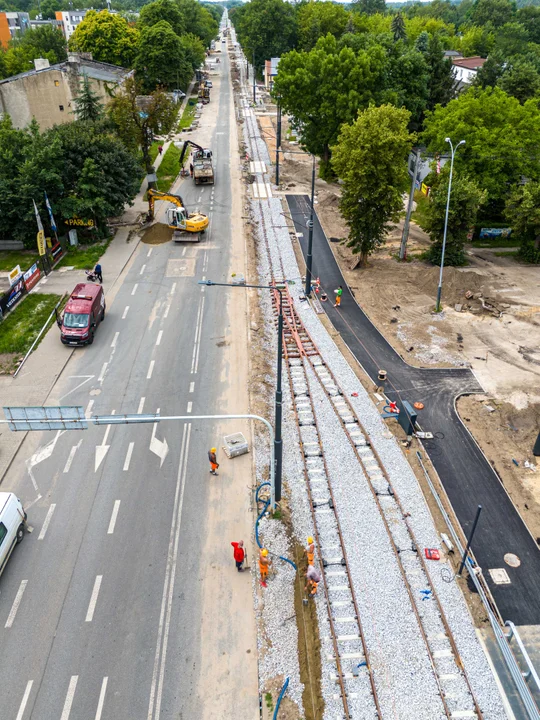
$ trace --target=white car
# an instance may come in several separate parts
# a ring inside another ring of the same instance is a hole
[[[1,575],[16,544],[20,543],[24,537],[26,522],[26,514],[21,502],[14,493],[7,492],[0,492],[0,575]]]

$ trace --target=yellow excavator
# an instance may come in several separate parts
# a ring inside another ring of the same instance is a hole
[[[156,200],[163,201],[167,201],[174,204],[175,208],[168,208],[166,212],[167,222],[168,226],[175,231],[172,238],[176,241],[187,239],[186,234],[196,236],[200,233],[204,233],[209,224],[208,216],[199,212],[189,213],[181,196],[150,189],[147,192],[149,206],[148,221],[154,220],[154,207]],[[192,237],[193,241],[198,241],[198,237]]]

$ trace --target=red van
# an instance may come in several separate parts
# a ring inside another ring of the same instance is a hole
[[[104,292],[101,285],[79,283],[73,290],[61,316],[56,320],[61,330],[61,340],[64,345],[79,345],[92,344],[97,326],[104,318],[106,309]]]

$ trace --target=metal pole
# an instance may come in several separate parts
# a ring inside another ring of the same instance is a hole
[[[276,186],[279,186],[279,154],[281,143],[281,107],[280,98],[278,95],[277,106],[277,121],[276,144]]]
[[[463,554],[462,561],[457,575],[461,575],[462,571],[464,567],[470,546],[474,535],[479,518],[482,509],[482,505],[478,505],[476,515],[473,524],[464,553]]]
[[[311,206],[310,219],[308,223],[309,234],[308,235],[308,247],[306,261],[306,271],[305,292],[305,296],[310,298],[311,292],[312,268],[312,254],[313,236],[314,214],[314,201],[315,179],[315,155],[313,155],[311,193]]]
[[[399,253],[400,260],[406,260],[406,247],[409,233],[410,221],[414,199],[414,194],[416,186],[416,182],[417,172],[420,154],[418,150],[413,150],[415,158],[412,181],[407,210],[406,217],[402,234],[400,249],[400,255]]]
[[[445,250],[446,246],[447,230],[451,192],[454,159],[455,153],[460,145],[465,144],[464,140],[459,142],[454,150],[450,137],[445,139],[450,144],[451,150],[451,161],[449,181],[447,200],[445,218],[441,259],[439,279],[435,312],[440,312],[441,308],[442,281],[443,273]]]
[[[255,68],[255,51],[254,49],[252,50],[253,56],[252,70],[253,72],[253,100],[254,106],[256,103],[256,89]]]
[[[275,496],[276,502],[281,501],[282,491],[282,456],[283,452],[282,431],[282,366],[283,344],[283,302],[281,290],[277,289],[279,293],[280,303],[278,318],[278,344],[277,367],[277,374],[275,400],[275,430],[274,445],[275,467]]]

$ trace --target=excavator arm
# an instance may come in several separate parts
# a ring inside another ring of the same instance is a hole
[[[181,196],[150,189],[148,189],[147,193],[149,205],[149,212],[148,214],[149,220],[153,220],[154,216],[154,209],[155,201],[158,200],[169,201],[178,207],[186,209],[186,214],[189,214]]]
[[[191,140],[187,139],[184,143],[181,153],[179,161],[179,164],[182,169],[183,165],[183,161],[188,147],[190,145],[197,150],[204,152],[204,150],[202,147]]]

